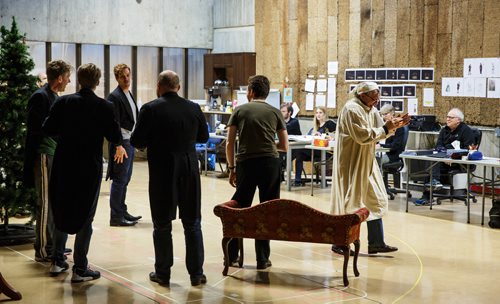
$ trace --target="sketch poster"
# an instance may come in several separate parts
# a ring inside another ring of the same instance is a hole
[[[432,88],[423,88],[423,106],[426,107],[434,107],[434,89]]]

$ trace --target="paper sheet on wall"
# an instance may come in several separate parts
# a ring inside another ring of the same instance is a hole
[[[485,77],[489,77],[493,78],[496,77],[500,77],[500,58],[484,58],[485,60],[484,71]]]
[[[315,89],[316,80],[308,78],[305,81],[305,91],[308,92],[314,93]]]
[[[327,90],[327,80],[323,78],[317,80],[317,86],[316,91],[319,92],[326,92]]]
[[[328,78],[328,82],[327,101],[327,108],[336,108],[336,78]]]
[[[442,90],[441,95],[445,97],[456,96],[456,85],[457,83],[456,78],[450,77],[443,77],[442,80]]]
[[[336,61],[332,61],[328,62],[328,74],[330,75],[334,75],[338,74],[338,62]]]
[[[294,119],[296,117],[300,110],[300,109],[296,102],[293,102],[292,105],[293,110],[293,114],[291,115]]]
[[[432,88],[424,88],[423,91],[423,106],[426,107],[434,107],[434,89]]]
[[[500,78],[488,78],[487,83],[487,98],[500,98]]]
[[[474,97],[486,97],[486,89],[487,79],[485,78],[474,78]]]
[[[317,94],[316,97],[316,107],[325,107],[326,105],[326,95],[322,94]]]
[[[310,93],[307,93],[306,96],[306,111],[310,111],[314,110],[314,94]]]
[[[409,98],[407,104],[408,114],[411,115],[418,115],[418,99],[414,98]]]
[[[475,78],[463,78],[463,83],[464,87],[463,96],[468,97],[473,97],[474,95],[474,90]]]

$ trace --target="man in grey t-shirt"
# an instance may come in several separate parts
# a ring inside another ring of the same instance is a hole
[[[288,148],[288,136],[285,123],[280,111],[265,102],[270,89],[269,80],[263,75],[250,76],[247,94],[249,103],[237,107],[231,116],[228,123],[228,136],[226,148],[228,167],[230,171],[229,182],[236,190],[232,198],[238,202],[242,207],[249,207],[252,203],[256,188],[259,187],[259,201],[263,202],[279,198],[280,194],[280,161],[278,151],[286,152]],[[269,240],[256,240],[255,245],[257,264],[257,269],[264,269],[271,266]],[[238,256],[238,240],[234,240],[228,245],[230,264],[234,266]],[[235,155],[235,142],[237,132],[239,136],[238,152],[234,163]],[[275,141],[276,133],[278,138],[278,145]]]

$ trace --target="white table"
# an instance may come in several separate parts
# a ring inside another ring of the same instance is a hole
[[[500,158],[484,157],[484,160],[467,160],[444,158],[439,158],[426,155],[422,155],[400,154],[400,158],[408,160],[418,160],[434,162],[429,168],[430,174],[430,180],[432,180],[432,167],[442,162],[452,163],[465,165],[467,169],[467,223],[470,223],[470,165],[483,166],[483,181],[482,204],[482,208],[481,225],[484,225],[485,199],[486,177],[486,168],[491,166],[492,174],[492,199],[494,199],[494,181],[495,183],[494,172],[495,168],[500,168]],[[406,161],[407,168],[406,177],[406,212],[408,212],[408,201],[409,187],[411,172],[411,161]],[[430,193],[430,209],[432,210],[432,205],[433,196],[432,198],[433,187],[429,187]]]

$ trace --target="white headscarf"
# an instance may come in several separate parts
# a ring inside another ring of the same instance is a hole
[[[369,92],[375,90],[379,90],[379,87],[377,83],[373,82],[361,82],[353,88],[353,89],[349,94],[349,98],[351,98],[355,97],[360,94]]]
[[[379,90],[379,86],[374,82],[360,82],[355,88],[356,92],[358,95],[360,94],[369,92],[375,90]]]

